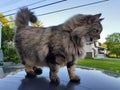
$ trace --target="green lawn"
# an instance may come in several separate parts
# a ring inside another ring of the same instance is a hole
[[[77,63],[77,65],[89,67],[100,69],[109,70],[115,72],[120,73],[120,60],[116,60],[112,59],[114,60],[103,59],[99,59],[85,58],[87,59],[79,60]]]

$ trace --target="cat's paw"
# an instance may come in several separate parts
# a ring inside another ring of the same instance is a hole
[[[73,77],[71,77],[70,81],[73,82],[80,82],[80,77],[76,75]]]
[[[49,83],[54,84],[58,85],[60,82],[60,81],[58,77],[52,77],[51,80],[52,81]]]
[[[42,74],[42,70],[43,69],[34,67],[33,69],[35,74],[38,75]]]
[[[27,72],[27,73],[25,77],[26,78],[31,78],[31,79],[36,77],[36,74],[35,73],[31,71],[32,72]]]

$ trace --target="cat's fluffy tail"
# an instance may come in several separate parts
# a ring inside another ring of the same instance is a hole
[[[31,12],[28,8],[24,7],[25,8],[22,8],[17,12],[15,24],[16,24],[17,28],[19,28],[19,29],[25,26],[28,26],[29,21],[33,23],[37,22],[37,19],[33,12]]]

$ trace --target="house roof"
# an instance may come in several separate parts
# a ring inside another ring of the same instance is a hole
[[[60,85],[56,86],[57,85],[52,85],[48,82],[50,82],[49,77],[49,69],[47,68],[43,68],[43,72],[42,74],[37,76],[37,77],[33,79],[29,79],[25,78],[26,73],[25,73],[24,69],[22,69],[16,70],[19,72],[13,71],[5,77],[0,79],[0,90],[120,90],[120,74],[115,73],[107,71],[103,71],[99,70],[82,68],[77,67],[75,70],[75,72],[79,77],[80,75],[81,79],[80,83],[75,83],[69,82],[69,78],[68,76],[67,69],[65,67],[60,69],[58,75],[60,78]]]

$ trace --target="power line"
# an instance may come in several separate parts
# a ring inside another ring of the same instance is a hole
[[[73,9],[83,7],[91,5],[100,3],[105,2],[110,0],[101,0],[103,1],[99,1],[91,3],[86,4],[73,7],[63,9],[59,10],[46,13],[38,15],[36,16],[42,16],[55,13],[64,11]]]
[[[52,12],[44,13],[44,14],[41,14],[36,16],[44,16],[44,15],[53,14],[53,13],[58,13],[58,12],[66,11],[66,10],[76,9],[76,8],[85,7],[86,6],[97,4],[99,3],[105,2],[110,0],[101,0],[101,1],[97,1],[98,2],[88,3],[88,4],[79,5],[80,6],[70,7],[70,8],[65,8],[65,9],[57,10],[57,11],[52,11]],[[10,15],[13,15],[13,13],[12,14],[9,14],[9,17]],[[9,22],[11,22],[10,20]],[[34,8],[33,9],[34,9]],[[31,9],[32,10],[32,9]],[[15,14],[15,13],[14,14]],[[1,17],[0,17],[1,18]]]
[[[32,10],[44,7],[52,5],[66,1],[68,0],[61,0],[56,2],[55,2],[44,5],[37,7],[29,9]],[[12,14],[4,15],[4,16],[5,17],[10,16],[15,14],[17,13],[10,13]],[[3,17],[2,15],[2,17],[0,17],[1,19]]]
[[[59,1],[48,4],[41,6],[36,7],[29,10],[32,10],[44,7],[49,6],[55,4],[66,1],[68,0],[62,0],[60,1]]]
[[[40,0],[40,1],[33,3],[32,3],[21,7],[26,7],[34,5],[45,1],[47,0]],[[16,8],[2,12],[0,13],[5,13],[13,11],[18,9],[20,8]]]

